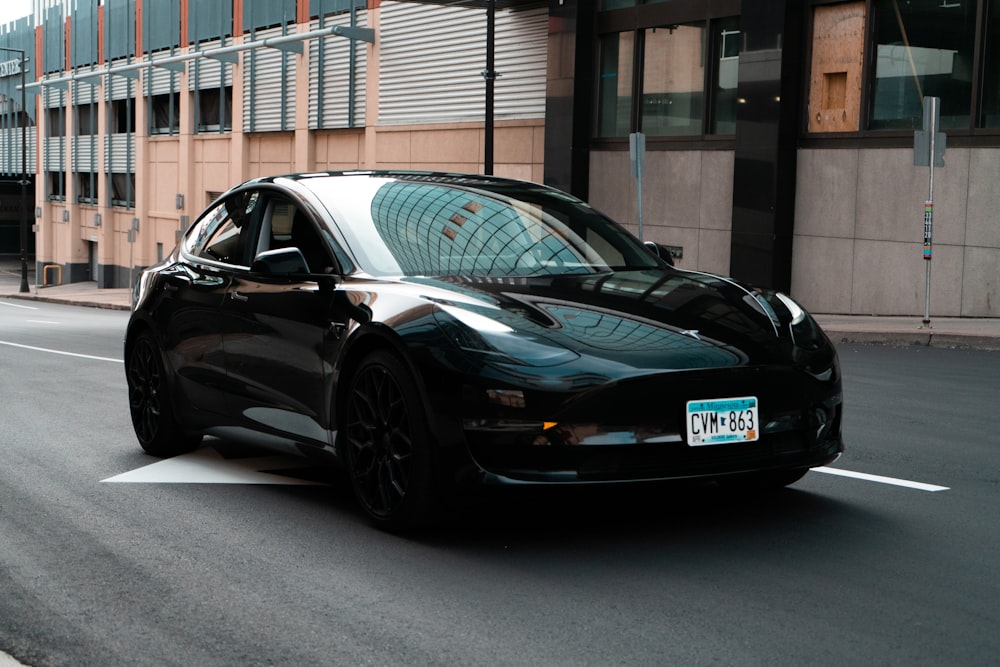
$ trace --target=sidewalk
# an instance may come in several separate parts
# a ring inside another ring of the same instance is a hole
[[[923,327],[922,316],[859,316],[815,314],[815,318],[834,342],[861,343],[914,346],[953,347],[1000,350],[1000,318],[976,318],[932,317],[930,327]],[[16,259],[0,258],[0,298],[17,298],[121,310],[130,310],[131,290],[126,288],[99,289],[94,282],[84,282],[58,286],[39,287],[34,284],[34,272],[29,272],[29,293],[20,293],[20,264]]]

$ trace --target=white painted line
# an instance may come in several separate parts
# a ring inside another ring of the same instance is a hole
[[[35,310],[39,309],[36,307],[29,306],[18,304],[8,302],[0,301],[0,305],[2,305],[17,308]]]
[[[4,341],[0,341],[0,345],[4,345],[17,348],[60,355],[76,357],[80,358],[118,363],[124,363],[122,359],[118,359],[75,353],[25,345]]]
[[[29,323],[45,324],[60,325],[62,324],[62,322],[55,321],[35,320],[30,320],[30,319],[26,321]]]
[[[278,485],[326,485],[321,482],[285,475],[282,470],[290,471],[308,466],[308,462],[295,457],[278,455],[257,457],[227,459],[212,447],[205,447],[190,453],[162,460],[137,469],[102,480],[107,483],[204,484],[255,484]]]
[[[898,486],[932,492],[944,491],[949,490],[949,487],[935,485],[901,479],[869,474],[834,468],[826,467],[818,467],[811,470],[832,475],[854,478],[874,482]]]

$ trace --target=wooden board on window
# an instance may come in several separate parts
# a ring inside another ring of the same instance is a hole
[[[860,105],[862,68],[864,48],[865,2],[852,2],[841,4],[815,7],[813,18],[813,33],[811,75],[808,114],[809,118],[809,132],[856,132],[860,126]]]

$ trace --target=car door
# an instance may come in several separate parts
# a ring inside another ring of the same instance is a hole
[[[329,394],[330,362],[335,357],[340,334],[346,321],[337,317],[333,306],[334,298],[333,260],[313,221],[301,205],[287,196],[268,194],[266,200],[256,249],[258,253],[283,248],[299,248],[309,270],[279,275],[262,269],[237,271],[228,287],[222,310],[227,323],[224,339],[230,408],[245,424],[256,430],[325,446],[330,444],[331,398]]]
[[[223,342],[223,324],[218,315],[236,267],[248,263],[254,227],[252,223],[257,199],[252,194],[239,193],[223,200],[203,214],[183,240],[178,261],[160,272],[158,287],[161,293],[154,317],[160,322],[166,359],[178,384],[178,395],[182,401],[188,421],[200,422],[199,413],[226,414],[225,386],[226,376]]]

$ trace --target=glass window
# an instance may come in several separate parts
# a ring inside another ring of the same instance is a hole
[[[116,100],[111,103],[111,132],[120,134],[131,133],[135,131],[135,101],[131,99],[124,99],[122,100]]]
[[[46,111],[46,136],[51,137],[61,137],[65,136],[65,109],[62,107],[50,108]]]
[[[78,172],[75,174],[76,196],[78,203],[88,203],[93,204],[97,203],[97,174],[92,172]]]
[[[173,134],[178,132],[180,123],[179,94],[175,92],[154,95],[149,97],[150,121],[150,134]]]
[[[1000,127],[1000,0],[992,0],[988,3],[985,36],[986,51],[985,60],[981,126],[992,128]]]
[[[713,23],[713,28],[716,38],[717,59],[712,98],[711,134],[735,134],[739,59],[741,35],[738,18],[730,18]]]
[[[111,198],[112,206],[130,208],[135,206],[135,175],[131,173],[111,173],[109,176],[111,191]]]
[[[217,132],[230,131],[232,124],[232,86],[226,86],[222,95],[219,88],[210,88],[197,91],[198,107],[198,132]]]
[[[259,198],[258,192],[243,192],[229,197],[204,215],[184,241],[185,251],[193,255],[229,264],[249,266],[248,248],[253,225],[250,224]]]
[[[641,130],[648,135],[658,136],[681,135],[697,135],[702,133],[702,103],[705,84],[705,50],[704,45],[705,29],[703,24],[662,26],[645,31],[645,54],[642,83],[642,119]]]
[[[598,137],[616,137],[627,136],[630,131],[630,118],[633,70],[634,32],[625,32],[604,35],[600,39],[600,63],[598,91]]]
[[[941,98],[941,128],[968,128],[970,120],[976,13],[976,2],[897,2],[893,0],[882,0],[876,4],[876,75],[870,128],[875,129],[918,129],[922,127],[922,100],[924,96],[935,96]]]
[[[80,136],[92,135],[97,134],[97,126],[96,122],[97,110],[96,105],[89,103],[76,106],[77,118],[76,134]]]

